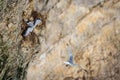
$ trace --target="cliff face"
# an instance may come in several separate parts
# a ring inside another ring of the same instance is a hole
[[[20,0],[22,1],[14,0],[3,0],[2,5],[1,13],[0,26],[0,65],[0,75],[2,80],[41,80],[112,80],[120,80],[120,61],[119,63],[120,57],[120,0]],[[25,21],[28,20],[33,20],[37,18],[40,18],[42,21],[42,23],[36,26],[36,28],[25,38],[22,34],[27,27]],[[67,50],[69,46],[73,54],[73,58],[75,66],[66,65],[64,62],[68,61],[69,56]]]

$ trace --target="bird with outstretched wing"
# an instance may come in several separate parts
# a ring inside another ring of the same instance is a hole
[[[36,21],[27,22],[27,25],[28,27],[24,35],[24,36],[28,36],[30,32],[32,32],[35,27],[40,23],[43,22],[39,19],[34,20]]]
[[[74,62],[73,55],[71,50],[69,46],[67,50],[68,50],[68,52],[69,58],[67,62],[63,62],[67,65],[74,66],[76,65]]]

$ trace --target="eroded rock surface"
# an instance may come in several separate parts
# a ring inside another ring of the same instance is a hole
[[[120,57],[120,0],[22,0],[16,5],[11,6],[16,6],[9,13],[5,13],[2,17],[3,19],[0,24],[0,29],[2,37],[2,41],[9,45],[8,50],[10,56],[9,56],[7,60],[10,65],[4,65],[7,67],[1,73],[3,80],[5,75],[8,77],[4,78],[8,80],[10,79],[33,80],[112,80],[120,80],[120,61],[119,63]],[[36,17],[42,19],[42,24],[37,25],[31,34],[24,38],[21,34],[26,26],[27,25],[23,22],[27,20],[32,20]],[[74,62],[78,65],[74,66],[65,65],[64,62],[68,60],[68,53],[67,49],[70,45],[74,58]],[[8,74],[5,72],[8,71]]]

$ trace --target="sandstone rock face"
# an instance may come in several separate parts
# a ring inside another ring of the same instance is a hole
[[[120,0],[22,0],[17,2],[14,8],[8,13],[3,14],[1,18],[3,18],[0,24],[0,29],[2,37],[2,41],[9,45],[8,52],[10,56],[7,59],[6,63],[10,63],[9,65],[5,65],[5,70],[2,66],[0,69],[1,71],[2,79],[8,79],[19,80],[119,80],[120,78],[120,61],[119,63],[120,57]],[[37,26],[31,34],[24,38],[21,34],[27,26],[23,23],[27,20],[32,20],[37,17],[41,19],[42,23]],[[69,46],[73,54],[73,58],[76,65],[72,66],[64,64],[68,59],[69,57],[67,49]],[[4,72],[8,70],[8,74]],[[3,76],[7,76],[6,78]]]

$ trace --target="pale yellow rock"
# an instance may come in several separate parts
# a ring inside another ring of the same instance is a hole
[[[120,51],[120,0],[31,0],[25,1],[27,0],[21,0],[17,6],[13,9],[14,11],[2,16],[6,17],[4,18],[10,17],[8,28],[5,27],[5,22],[0,23],[0,29],[3,41],[9,45],[9,55],[13,56],[7,59],[10,66],[6,66],[8,69],[4,80],[8,80],[9,75],[12,79],[19,80],[119,80],[120,78]],[[32,11],[36,11],[39,16],[43,22],[37,26],[29,36],[24,37],[20,34],[24,31],[21,26],[23,25],[23,28],[26,28],[22,21],[27,20],[33,20],[33,16],[31,16]],[[66,65],[64,62],[68,61],[69,56],[67,50],[70,46],[73,56],[73,60],[76,65],[74,66]],[[1,70],[5,68],[0,69]]]

